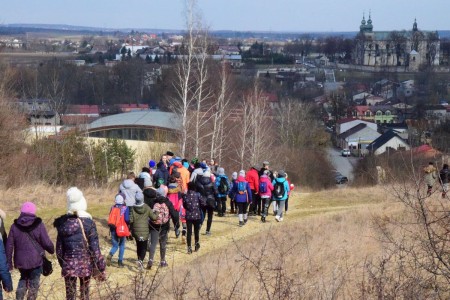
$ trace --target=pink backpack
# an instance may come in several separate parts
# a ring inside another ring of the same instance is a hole
[[[167,194],[167,197],[173,205],[176,211],[179,211],[180,207],[181,199],[180,200],[178,196],[179,194],[177,193],[169,193],[171,194]]]

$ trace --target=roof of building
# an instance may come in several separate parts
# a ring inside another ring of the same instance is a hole
[[[352,135],[357,132],[358,132],[366,127],[367,127],[367,125],[363,123],[361,123],[351,128],[343,133],[341,133],[337,138],[344,139]]]
[[[179,130],[181,126],[179,119],[174,113],[157,111],[158,110],[148,110],[144,111],[136,111],[112,115],[100,118],[88,125],[88,131],[98,130],[102,128],[110,128],[129,127],[133,126],[140,127],[157,127],[170,130]]]
[[[393,138],[397,137],[399,139],[403,141],[403,139],[399,136],[392,130],[390,130],[384,133],[367,146],[367,149],[371,149],[369,150],[374,151],[376,150],[385,144]]]

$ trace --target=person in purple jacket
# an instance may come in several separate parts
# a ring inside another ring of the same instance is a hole
[[[12,270],[13,266],[20,270],[20,277],[16,293],[16,299],[24,299],[28,291],[27,299],[36,299],[37,297],[40,284],[40,277],[42,273],[42,267],[43,261],[42,256],[46,251],[53,255],[55,248],[49,237],[44,224],[41,218],[36,217],[36,206],[31,202],[25,202],[21,207],[19,218],[15,220],[10,229],[6,245],[6,253],[9,269]]]

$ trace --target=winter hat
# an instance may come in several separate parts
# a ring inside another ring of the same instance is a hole
[[[87,203],[85,198],[84,197],[82,192],[76,187],[72,187],[68,189],[66,194],[67,198],[67,209],[69,214],[75,214],[75,213],[79,216],[91,218],[91,216],[86,212],[87,208]]]
[[[196,157],[194,157],[191,161],[192,164],[194,164],[198,163],[198,158]]]
[[[170,156],[174,156],[174,153],[170,151],[168,151],[167,150],[166,155]]]
[[[225,171],[224,168],[220,167],[219,169],[218,167],[218,174],[221,175],[225,175]]]
[[[142,206],[144,203],[144,197],[142,193],[136,193],[135,200],[135,206]]]
[[[239,176],[245,177],[245,171],[244,170],[240,170],[239,172]]]
[[[233,172],[232,175],[232,179],[236,180],[238,175],[237,172]]]
[[[265,166],[269,166],[269,162],[268,161],[264,161],[263,164]]]
[[[154,160],[150,160],[149,163],[149,165],[150,169],[154,168],[156,166],[156,162]]]
[[[209,170],[205,170],[207,171],[204,171],[202,176],[205,177],[211,177],[211,172]]]
[[[119,205],[123,205],[124,203],[125,197],[126,196],[121,193],[120,193],[116,195],[115,198],[115,203]]]
[[[168,190],[167,186],[163,185],[160,185],[160,186],[156,191],[158,194],[164,197],[168,196],[167,195]]]
[[[25,213],[33,215],[37,214],[36,213],[36,205],[34,203],[30,202],[26,202],[22,204],[20,211],[21,213]]]
[[[187,168],[185,169],[189,168],[189,163],[187,162],[183,162],[183,167]]]
[[[263,173],[263,174],[268,176],[270,173],[270,171],[269,170],[265,170]]]
[[[207,167],[206,163],[202,162],[201,164],[200,162],[200,167],[203,169],[207,169]]]
[[[278,177],[281,178],[282,178],[286,177],[286,173],[282,170],[281,169],[278,173]]]

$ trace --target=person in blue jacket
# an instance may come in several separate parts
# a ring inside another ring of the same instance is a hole
[[[218,215],[220,217],[224,217],[224,216],[226,212],[226,207],[227,195],[230,189],[230,183],[227,176],[226,177],[224,168],[220,167],[219,169],[218,167],[218,176],[216,177],[215,184],[216,200]]]
[[[288,197],[288,193],[290,189],[288,181],[287,181],[285,172],[282,170],[278,172],[278,177],[273,180],[272,184],[274,188],[272,194],[272,199],[277,202],[278,206],[277,214],[275,218],[278,222],[284,221],[283,220],[283,212],[285,208],[285,203]]]
[[[241,170],[238,177],[236,181],[233,185],[231,193],[234,195],[234,199],[238,209],[239,219],[239,226],[241,227],[246,224],[248,219],[248,215],[247,211],[249,203],[251,203],[252,199],[252,192],[249,184],[245,179],[245,171]]]
[[[0,240],[0,283],[1,281],[0,290],[0,300],[3,299],[2,289],[9,293],[9,292],[13,291],[13,285],[11,275],[8,267],[5,249],[4,245],[6,242],[6,232],[4,228],[4,222],[3,220],[6,216],[2,210],[0,210],[0,229],[1,233]]]

